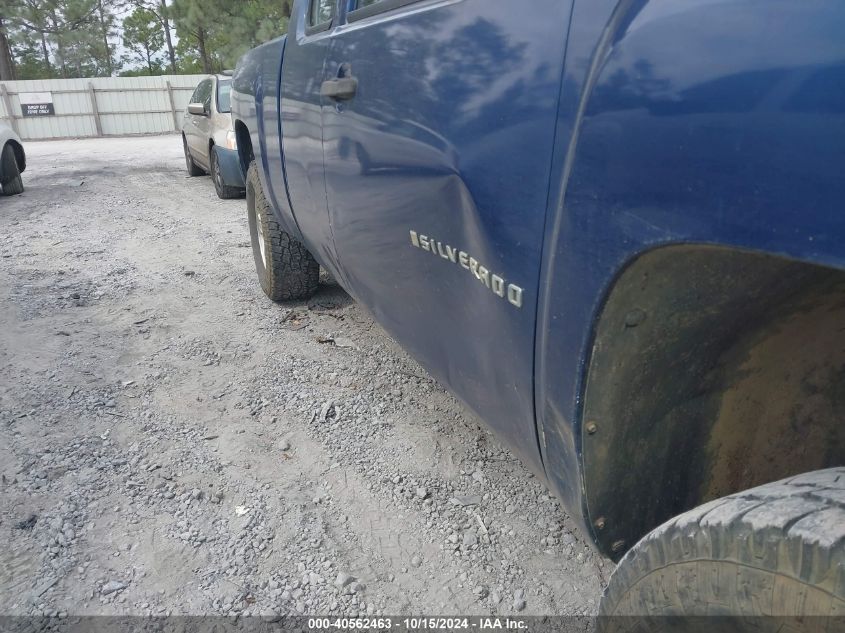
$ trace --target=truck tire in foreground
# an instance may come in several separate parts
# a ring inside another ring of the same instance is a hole
[[[275,218],[264,194],[255,162],[251,162],[247,172],[246,193],[249,226],[253,253],[257,272],[261,286],[267,296],[274,301],[280,301],[304,299],[311,297],[317,291],[319,280],[319,264],[305,247],[281,228]]]
[[[731,618],[731,630],[835,631],[845,623],[845,468],[834,468],[792,477],[715,500],[678,516],[651,532],[627,553],[612,576],[600,607],[600,616],[635,616],[604,619],[604,631],[676,630],[678,620],[658,616],[783,616],[772,618]],[[806,616],[835,616],[827,619]]]
[[[24,189],[23,183],[14,149],[10,143],[6,143],[0,155],[0,161],[2,164],[0,171],[3,177],[0,186],[2,186],[2,195],[6,196],[23,193]]]

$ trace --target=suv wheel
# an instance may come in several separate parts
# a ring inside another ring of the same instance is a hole
[[[189,176],[194,177],[203,175],[205,172],[200,167],[196,165],[191,155],[186,139],[183,134],[183,148],[186,162],[186,166]]]
[[[317,290],[319,281],[319,264],[305,247],[281,228],[275,219],[263,191],[256,165],[252,161],[247,172],[246,195],[249,227],[257,274],[262,288],[267,296],[274,301],[306,299],[312,296]]]
[[[606,631],[639,631],[661,622],[644,616],[783,616],[779,618],[732,618],[733,630],[772,631],[776,630],[805,631],[804,626],[816,626],[808,616],[837,616],[841,626],[845,612],[845,467],[809,473],[768,484],[710,502],[672,519],[646,536],[624,556],[612,577],[599,608],[602,616],[635,616],[604,619]]]

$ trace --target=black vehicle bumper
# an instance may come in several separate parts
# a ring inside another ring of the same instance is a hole
[[[222,179],[225,185],[235,187],[242,188],[246,187],[243,175],[241,171],[241,167],[237,150],[232,150],[216,146],[215,149]]]

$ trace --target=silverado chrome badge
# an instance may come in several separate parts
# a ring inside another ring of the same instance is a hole
[[[429,252],[446,260],[459,265],[470,272],[475,278],[496,295],[504,299],[516,307],[521,308],[523,304],[523,289],[515,284],[509,283],[501,276],[493,273],[464,251],[458,249],[412,230],[410,234],[411,244],[416,247]]]

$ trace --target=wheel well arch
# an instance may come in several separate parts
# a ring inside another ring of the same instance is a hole
[[[645,534],[673,516],[709,500],[806,471],[845,464],[845,350],[845,271],[756,252],[708,245],[686,244],[659,248],[643,254],[622,271],[609,292],[597,322],[585,386],[581,434],[585,502],[590,528],[600,549],[616,561]]]
[[[246,174],[250,163],[255,159],[250,133],[246,125],[240,120],[236,120],[234,124],[234,128],[238,150],[239,161],[244,175]]]

